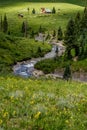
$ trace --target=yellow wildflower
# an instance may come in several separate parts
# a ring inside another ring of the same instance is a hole
[[[3,115],[4,119],[7,115],[8,117],[8,112],[5,112]]]
[[[38,119],[41,114],[40,110],[34,117],[37,119]]]

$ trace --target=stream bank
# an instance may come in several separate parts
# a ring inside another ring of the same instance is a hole
[[[34,65],[39,61],[50,58],[54,58],[56,54],[55,50],[56,52],[56,46],[58,46],[59,52],[59,56],[62,55],[62,54],[65,50],[61,43],[55,43],[57,44],[53,44],[53,46],[51,52],[50,52],[45,55],[43,56],[45,57],[35,58],[31,59],[31,60],[20,62],[13,66],[13,72],[16,76],[17,75],[24,77],[28,77],[26,78],[33,76],[37,77],[38,75],[41,76],[39,75],[44,75],[42,71],[39,71],[34,68]],[[72,80],[76,81],[87,82],[87,73],[74,72],[72,75]],[[48,74],[48,76],[50,76],[54,78],[63,78],[63,72],[61,71],[57,72],[56,72],[52,74]]]

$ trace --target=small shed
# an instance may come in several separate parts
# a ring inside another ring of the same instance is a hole
[[[46,8],[41,8],[41,13],[52,13],[52,11],[50,9]]]

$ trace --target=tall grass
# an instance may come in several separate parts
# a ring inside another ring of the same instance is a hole
[[[59,80],[41,79],[37,80],[27,79],[25,80],[20,78],[10,77],[0,77],[0,129],[9,130],[37,130],[76,130],[86,130],[87,126],[87,115],[86,117],[87,111],[87,84],[83,83],[71,82],[67,82]]]

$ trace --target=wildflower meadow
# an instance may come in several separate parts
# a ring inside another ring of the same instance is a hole
[[[0,77],[0,130],[87,130],[87,84],[85,83],[81,83],[69,81],[69,82],[57,79],[58,80],[48,79],[24,79],[17,77]]]

